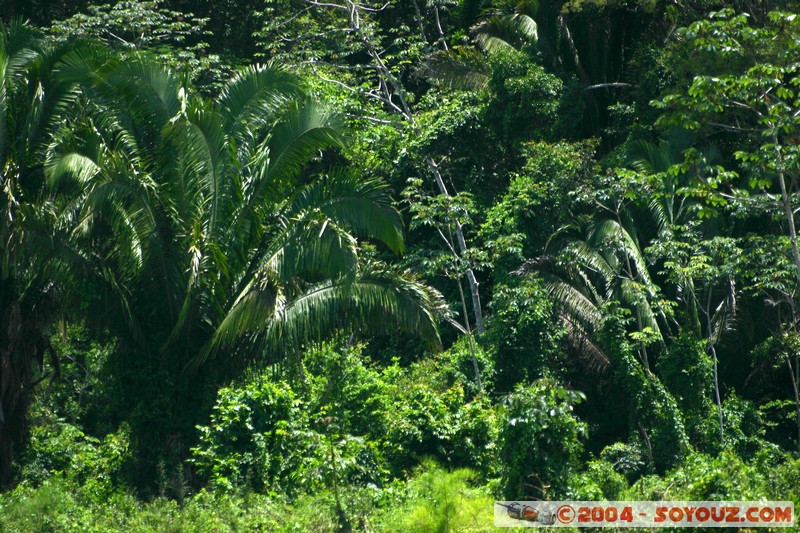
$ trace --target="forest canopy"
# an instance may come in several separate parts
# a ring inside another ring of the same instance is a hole
[[[800,504],[800,253],[795,217],[800,207],[800,4],[792,1],[638,0],[264,0],[62,1],[4,2],[0,21],[0,530],[18,531],[492,531],[494,500],[781,500]]]

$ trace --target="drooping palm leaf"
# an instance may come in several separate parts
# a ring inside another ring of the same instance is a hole
[[[277,112],[289,101],[301,97],[298,79],[284,68],[273,64],[251,66],[238,74],[235,79],[226,85],[221,94],[218,102],[224,130],[241,142],[243,135],[249,136],[265,127],[271,126]]]
[[[158,351],[164,355],[186,345],[192,335],[211,338],[206,354],[223,346],[228,354],[251,357],[278,339],[318,338],[339,328],[367,320],[365,313],[374,313],[381,328],[396,322],[401,330],[419,333],[427,340],[437,338],[433,309],[440,304],[422,285],[408,278],[363,270],[359,256],[358,238],[372,239],[399,253],[403,250],[402,219],[393,206],[388,187],[381,180],[361,179],[352,172],[336,171],[315,180],[299,179],[309,160],[325,149],[343,145],[340,120],[315,102],[300,98],[295,78],[277,67],[251,68],[229,84],[216,104],[190,99],[174,76],[148,61],[136,58],[124,65],[114,60],[100,61],[78,54],[65,58],[64,77],[85,77],[81,88],[94,100],[90,117],[101,143],[77,136],[55,151],[47,167],[52,183],[82,191],[70,201],[87,227],[110,228],[117,237],[109,243],[103,265],[117,288],[131,287],[121,301],[126,312],[151,313],[167,321],[149,341],[159,340]],[[350,311],[359,320],[320,319],[324,307]],[[158,290],[159,305],[135,295]],[[315,315],[313,319],[300,316],[306,311]],[[130,324],[139,324],[131,313]]]
[[[215,333],[206,355],[243,339],[252,339],[257,353],[282,354],[320,340],[332,332],[345,327],[354,327],[370,333],[392,334],[400,331],[418,335],[434,349],[440,343],[436,323],[435,310],[443,309],[442,298],[437,292],[413,279],[408,273],[399,273],[373,264],[359,275],[355,281],[342,280],[328,280],[310,286],[294,297],[289,298],[272,282],[254,283],[237,301]]]
[[[418,70],[418,74],[441,86],[464,90],[484,89],[488,86],[490,71],[488,61],[481,52],[473,48],[459,47],[454,47],[448,50],[437,51],[427,57]]]
[[[344,141],[341,121],[339,117],[312,100],[292,105],[278,123],[273,127],[263,148],[268,157],[264,173],[249,185],[249,190],[246,196],[248,202],[258,202],[267,187],[276,184],[277,179],[285,180],[295,178],[310,159],[322,149],[342,146]]]

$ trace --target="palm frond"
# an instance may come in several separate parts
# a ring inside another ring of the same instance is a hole
[[[641,172],[652,174],[663,172],[667,170],[676,162],[673,158],[671,146],[667,143],[663,142],[657,145],[643,139],[639,139],[630,143],[627,156],[628,162],[633,168]]]
[[[395,334],[400,331],[420,336],[433,350],[441,346],[435,317],[446,312],[444,301],[438,292],[417,281],[408,272],[395,272],[378,265],[371,265],[364,270],[354,282],[343,280],[327,280],[310,286],[294,298],[287,299],[275,281],[268,278],[252,284],[236,302],[216,331],[209,346],[194,364],[224,348],[232,349],[233,345],[249,339],[249,357],[268,353],[282,355],[309,343],[319,341],[344,328],[354,328],[371,333]]]
[[[45,163],[45,173],[48,184],[51,188],[64,187],[69,182],[73,182],[78,185],[84,185],[90,181],[101,169],[95,160],[88,155],[74,152],[60,154],[52,154]]]
[[[309,100],[292,106],[271,131],[266,147],[269,155],[267,173],[258,181],[252,184],[253,192],[250,198],[257,200],[262,190],[272,179],[289,179],[297,176],[313,155],[324,149],[343,146],[344,140],[342,130],[343,124],[339,116],[325,110],[320,104]]]
[[[0,124],[0,164],[4,164],[12,142],[12,135],[8,128],[8,119],[10,110],[16,112],[9,103],[17,86],[25,86],[28,82],[28,67],[38,56],[37,50],[38,46],[37,36],[32,29],[18,18],[14,18],[7,26],[0,21],[0,117],[4,117]]]
[[[235,189],[228,158],[229,144],[222,125],[222,120],[217,113],[199,106],[192,106],[188,114],[188,119],[179,121],[168,127],[165,136],[168,143],[176,148],[176,153],[171,154],[174,161],[175,174],[168,176],[169,181],[161,188],[165,194],[171,194],[173,203],[181,214],[184,223],[190,224],[195,220],[202,219],[209,239],[215,242],[224,226],[224,222],[233,208],[231,204],[234,198]],[[167,185],[178,183],[177,189],[173,193]],[[162,167],[171,167],[169,162],[163,162]]]
[[[6,64],[3,70],[4,74],[10,78],[20,78],[25,76],[29,64],[38,57],[38,53],[40,41],[40,35],[33,27],[27,24],[19,17],[14,17],[8,25],[2,24],[0,28],[0,46],[6,59]]]
[[[538,38],[538,27],[534,19],[530,15],[516,12],[511,14],[499,13],[486,18],[471,29],[476,44],[485,51],[491,53],[507,49],[514,49],[531,44],[535,44]]]
[[[599,372],[603,371],[609,367],[611,363],[601,346],[592,339],[592,331],[588,330],[582,325],[574,320],[572,316],[565,312],[562,312],[558,315],[566,326],[567,330],[566,340],[570,351],[576,355],[578,359],[585,363],[588,369],[594,371]]]
[[[454,47],[449,50],[443,50],[435,52],[426,58],[417,71],[418,74],[438,85],[456,89],[475,90],[485,89],[488,85],[490,72],[487,60],[479,51],[473,48],[459,47]]]
[[[269,125],[276,113],[286,102],[300,98],[302,94],[297,77],[284,68],[273,64],[251,66],[241,72],[225,86],[218,101],[226,132],[238,139],[244,128],[256,130],[263,126]]]
[[[131,155],[136,154],[145,161],[155,153],[162,139],[161,130],[168,124],[179,117],[185,107],[180,94],[185,91],[176,75],[160,64],[143,56],[135,56],[124,61],[94,47],[85,46],[65,55],[59,64],[58,73],[63,81],[79,85],[93,104],[93,113],[104,131],[113,132]]]
[[[579,323],[587,330],[595,330],[599,325],[602,318],[599,308],[598,303],[593,301],[575,287],[561,280],[553,279],[546,279],[545,283],[548,290],[564,313],[571,317],[573,322]]]
[[[304,211],[317,210],[341,226],[348,228],[355,236],[372,238],[384,243],[395,253],[402,253],[404,249],[403,224],[402,218],[392,203],[390,188],[386,182],[377,178],[363,179],[351,170],[338,169],[301,190],[285,211],[284,216],[291,218]]]
[[[652,281],[650,277],[646,262],[642,254],[638,243],[630,232],[617,221],[612,219],[603,219],[592,226],[588,240],[591,245],[595,247],[602,247],[604,242],[608,239],[614,239],[623,245],[622,254],[632,261],[636,271],[631,274],[641,278],[642,282],[648,285],[652,285]]]
[[[313,213],[307,213],[303,219],[291,221],[285,231],[276,237],[266,254],[259,271],[273,271],[285,281],[299,276],[320,277],[354,277],[358,264],[357,240],[346,230],[328,218],[317,216]]]
[[[436,310],[442,308],[440,295],[428,287],[416,281],[407,273],[397,273],[384,269],[371,269],[361,274],[355,283],[328,281],[312,287],[301,296],[288,303],[279,315],[279,319],[270,324],[262,340],[269,351],[280,351],[290,347],[298,347],[309,342],[320,340],[338,329],[349,327],[358,328],[370,333],[393,334],[404,332],[417,335],[433,349],[438,348],[440,343],[435,316]]]

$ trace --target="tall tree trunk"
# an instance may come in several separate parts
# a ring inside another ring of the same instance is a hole
[[[711,291],[709,287],[706,308],[706,313],[708,333],[709,350],[712,356],[713,362],[713,373],[715,400],[717,406],[720,441],[724,445],[724,418],[723,409],[721,403],[721,398],[719,382],[718,365],[718,359],[715,347],[713,325],[710,312],[711,296]]]
[[[798,381],[800,381],[800,376],[798,371],[800,368],[800,363],[797,356],[795,356],[795,364],[793,367],[791,360],[791,356],[787,353],[787,364],[790,376],[795,404],[795,414],[797,427],[798,447],[798,451],[800,451],[800,392],[798,389]]]
[[[798,246],[796,228],[794,221],[794,215],[789,194],[787,190],[785,179],[786,178],[782,160],[782,154],[780,150],[777,150],[778,168],[778,179],[781,192],[781,199],[784,212],[788,226],[790,240],[792,247],[793,260],[796,268],[796,279],[800,285],[800,253]],[[777,134],[773,133],[772,139],[775,146],[779,146],[778,141]]]
[[[314,0],[304,0],[310,5],[343,9],[348,12],[351,31],[359,37],[372,61],[383,83],[384,102],[407,121],[415,135],[420,135],[421,131],[405,96],[405,90],[402,84],[391,72],[374,45],[367,32],[363,31],[361,20],[360,6],[351,0],[347,0],[342,4],[327,3]],[[479,284],[472,268],[467,268],[465,274],[469,287],[473,308],[476,332],[480,334],[484,331],[484,323],[479,288]],[[449,192],[437,164],[429,154],[425,158],[426,164],[434,179],[437,189],[441,195],[449,196]],[[455,227],[456,238],[461,255],[466,255],[468,249],[461,224],[456,222]],[[395,95],[400,105],[394,102]]]
[[[36,371],[40,367],[44,353],[44,348],[38,328],[26,322],[18,301],[12,298],[10,302],[6,293],[0,299],[3,304],[2,316],[0,316],[0,489],[9,487],[13,484],[14,465],[24,447],[28,424],[28,415],[32,390],[35,385]],[[8,289],[9,281],[4,279],[0,284],[5,285],[4,289]]]
[[[479,365],[476,355],[473,335],[469,321],[464,294],[460,279],[457,281],[461,303],[464,314],[465,329],[468,339],[469,347],[474,369],[477,386],[480,393],[483,393],[483,388]]]
[[[788,227],[794,263],[796,268],[796,278],[799,285],[800,283],[800,252],[798,248],[796,228],[794,221],[794,212],[791,203],[791,198],[787,189],[785,180],[786,178],[782,162],[782,155],[779,149],[777,155],[779,172],[778,177],[781,193],[781,200]],[[787,355],[787,362],[792,380],[792,384],[795,401],[796,411],[796,417],[798,428],[798,449],[800,449],[800,394],[798,391],[798,369],[793,369],[789,358]],[[773,143],[778,146],[778,141],[777,134],[773,132],[772,137]],[[792,307],[794,310],[794,301],[792,301]]]

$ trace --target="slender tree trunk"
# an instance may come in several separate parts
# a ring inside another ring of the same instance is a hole
[[[706,309],[706,313],[708,332],[709,346],[709,350],[712,356],[713,362],[713,373],[715,400],[717,406],[720,438],[720,442],[724,444],[724,418],[721,400],[718,371],[718,361],[717,354],[715,349],[714,334],[710,311],[711,297],[711,291],[709,288]]]
[[[781,193],[784,210],[788,225],[793,257],[796,269],[796,278],[799,284],[800,282],[800,252],[798,249],[797,235],[794,221],[793,212],[785,183],[785,177],[783,172],[779,172],[779,181],[781,189]]]
[[[445,51],[449,50],[444,32],[441,23],[439,11],[438,6],[434,5],[434,12],[435,20],[437,28],[440,38],[440,40]]]
[[[637,427],[640,435],[645,444],[648,458],[649,465],[651,469],[655,470],[655,464],[653,452],[652,445],[647,432],[645,428],[641,422],[637,422]]]
[[[778,177],[781,193],[781,198],[788,226],[790,239],[792,247],[793,258],[796,269],[796,279],[800,285],[800,252],[798,248],[796,228],[794,221],[794,216],[789,194],[785,182],[785,173],[783,168],[781,151],[779,149],[777,153],[779,173]],[[778,142],[777,135],[773,133],[772,138],[774,144],[778,147]]]
[[[419,28],[420,36],[423,41],[427,44],[427,38],[425,33],[423,20],[422,16],[417,0],[411,0],[414,7],[417,21]]]
[[[468,339],[470,351],[474,369],[477,384],[479,392],[482,393],[483,391],[482,383],[478,361],[476,355],[473,337],[469,321],[464,293],[460,279],[457,282],[464,316],[465,328]]]
[[[781,199],[788,226],[793,258],[796,269],[796,278],[799,285],[800,283],[800,252],[798,248],[796,228],[794,221],[794,214],[789,193],[787,189],[785,180],[786,176],[783,168],[781,151],[777,150],[777,155],[779,172],[778,177],[781,193]],[[796,417],[798,429],[798,449],[800,449],[800,395],[798,392],[798,380],[797,369],[793,369],[790,358],[787,355],[787,363],[789,368],[795,401],[796,409]],[[779,146],[778,143],[777,134],[773,133],[772,140],[775,146]],[[792,300],[792,308],[794,308],[794,303]]]
[[[479,291],[479,284],[475,276],[472,268],[468,268],[465,273],[469,285],[475,321],[476,329],[479,334],[483,333],[484,329],[484,325],[481,301]],[[439,190],[442,195],[449,196],[449,193],[439,170],[438,166],[430,156],[426,156],[426,161],[434,176],[435,181]],[[462,225],[457,221],[455,227],[456,239],[460,253],[463,255],[467,253],[467,246],[463,231]]]
[[[790,380],[792,385],[794,399],[795,401],[796,421],[798,434],[798,451],[800,451],[800,392],[798,389],[798,381],[800,381],[800,376],[798,376],[798,361],[796,355],[795,366],[793,367],[790,356],[787,353],[787,364],[790,376]]]
[[[312,0],[304,0],[309,4],[317,6],[332,7],[346,10],[349,14],[351,30],[358,35],[383,82],[384,102],[406,119],[416,136],[421,133],[405,95],[405,91],[401,82],[397,80],[385,63],[366,32],[362,30],[359,6],[351,0],[345,0],[344,4],[329,4]],[[468,268],[465,273],[469,286],[473,308],[476,330],[479,335],[484,332],[484,324],[479,289],[479,284],[472,268]],[[424,158],[433,177],[440,194],[450,196],[438,166],[430,155]],[[460,254],[465,255],[468,250],[461,223],[455,223],[455,230]],[[398,106],[393,99],[395,95],[399,102]]]

